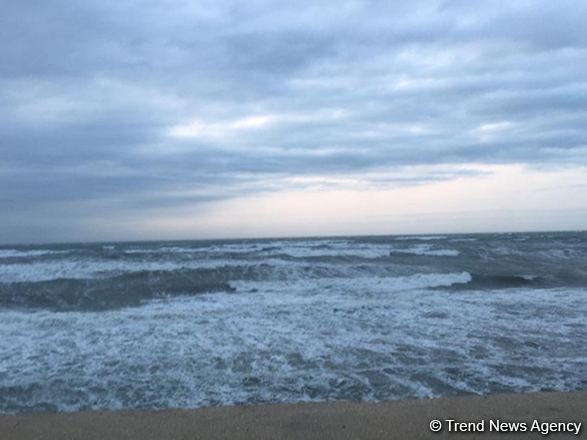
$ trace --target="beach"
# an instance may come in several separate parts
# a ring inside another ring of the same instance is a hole
[[[535,419],[542,430],[547,422],[565,422],[551,427],[575,429],[572,423],[585,423],[587,392],[556,393],[509,394],[485,396],[469,396],[434,399],[422,399],[376,403],[321,403],[218,407],[189,410],[134,411],[110,411],[0,416],[0,438],[13,440],[44,439],[130,439],[191,439],[393,439],[462,438],[504,439],[545,438],[544,431],[530,431]],[[484,420],[483,432],[450,433],[447,420],[478,423]],[[495,423],[502,422],[520,422],[526,424],[526,432],[495,432]],[[584,438],[586,429],[582,425],[579,434],[571,432],[549,433],[548,438]],[[429,425],[432,420],[439,420],[444,425],[440,433],[431,432]]]

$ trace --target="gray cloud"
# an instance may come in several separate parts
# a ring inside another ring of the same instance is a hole
[[[533,166],[587,165],[587,80],[587,3],[579,1],[481,2],[456,1],[366,2],[300,2],[287,6],[268,1],[87,1],[79,4],[63,0],[23,1],[7,0],[0,21],[0,203],[12,211],[11,220],[0,224],[7,236],[18,231],[19,216],[61,203],[70,218],[84,218],[74,203],[92,200],[114,216],[121,202],[136,209],[183,204],[282,188],[280,183],[266,184],[273,176],[354,175],[375,170],[395,170],[412,165],[484,163],[523,163]],[[448,178],[450,172],[416,178],[414,183]],[[372,184],[393,186],[407,183],[391,177]],[[173,136],[181,128],[190,135]]]

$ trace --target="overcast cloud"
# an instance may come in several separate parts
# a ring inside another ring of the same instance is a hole
[[[341,1],[277,2],[273,1],[89,0],[77,3],[67,0],[3,0],[0,18],[0,178],[0,241],[64,238],[70,230],[84,231],[87,219],[97,215],[114,218],[124,211],[169,210],[261,192],[301,189],[313,176],[332,177],[332,184],[345,186],[342,177],[359,178],[365,187],[398,187],[482,173],[475,164],[524,164],[532,169],[587,167],[587,1],[433,1],[377,2]],[[404,172],[432,166],[435,172]]]

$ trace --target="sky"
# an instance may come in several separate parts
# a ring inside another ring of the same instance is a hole
[[[587,229],[587,1],[482,1],[451,0],[369,1],[85,0],[2,0],[0,19],[0,243],[369,234],[393,234]]]

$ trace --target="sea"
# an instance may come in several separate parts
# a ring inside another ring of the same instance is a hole
[[[318,401],[378,401],[460,395],[587,390],[587,232],[398,236],[64,244],[0,246],[0,414],[94,410],[181,408]]]

